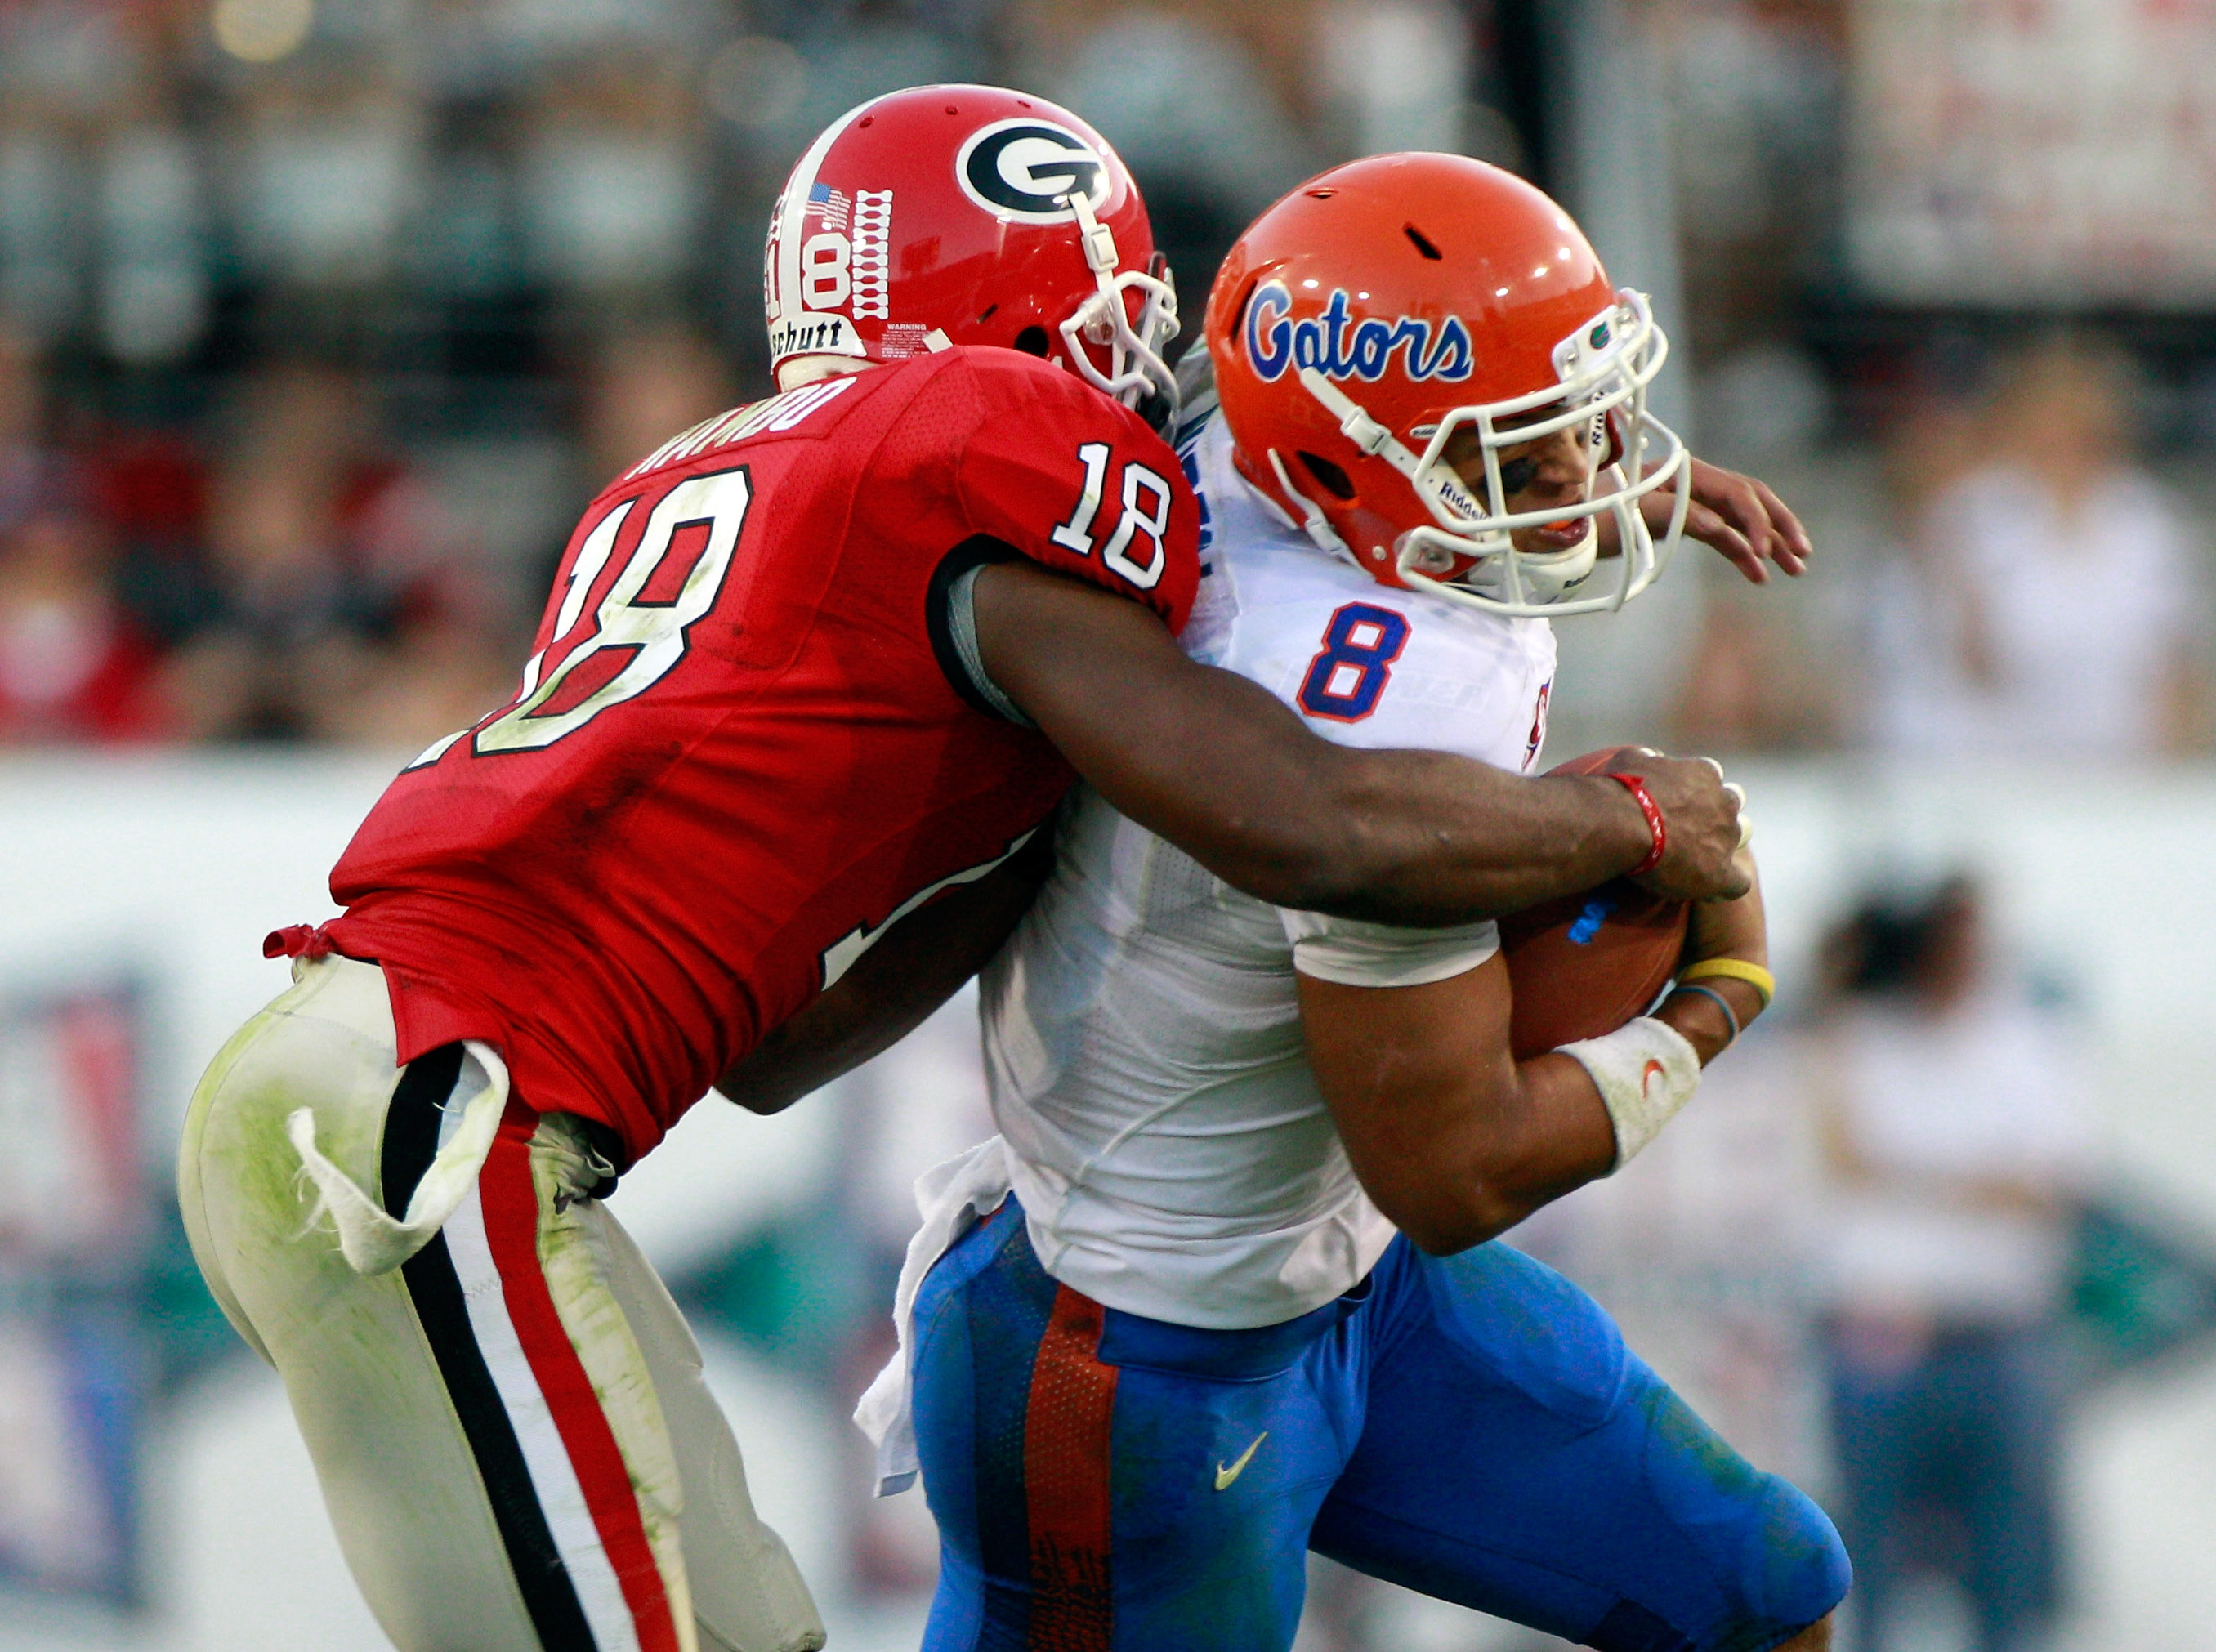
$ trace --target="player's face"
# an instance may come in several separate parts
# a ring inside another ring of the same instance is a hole
[[[1499,451],[1499,460],[1507,512],[1516,513],[1583,504],[1590,496],[1591,478],[1587,445],[1593,428],[1588,421]],[[1553,554],[1576,547],[1594,527],[1591,519],[1581,517],[1515,530],[1510,538],[1517,551]],[[1486,497],[1487,481],[1481,441],[1474,427],[1462,426],[1450,435],[1444,456],[1449,464],[1480,500]],[[1520,416],[1520,422],[1536,423],[1555,415],[1557,408],[1539,408]]]

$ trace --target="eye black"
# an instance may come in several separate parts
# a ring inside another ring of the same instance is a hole
[[[1526,457],[1508,461],[1500,466],[1501,482],[1505,494],[1512,495],[1524,490],[1535,478],[1540,467],[1540,462],[1536,458]]]

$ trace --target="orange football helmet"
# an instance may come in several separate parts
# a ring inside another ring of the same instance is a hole
[[[1539,190],[1499,169],[1463,157],[1413,153],[1368,157],[1325,172],[1267,209],[1232,248],[1210,292],[1205,338],[1240,472],[1291,522],[1386,585],[1416,588],[1499,614],[1548,617],[1618,607],[1659,576],[1682,535],[1690,490],[1679,487],[1670,525],[1659,544],[1643,522],[1638,501],[1679,476],[1688,462],[1684,442],[1647,411],[1646,390],[1667,355],[1667,342],[1641,294],[1612,288],[1594,252],[1567,214]],[[1571,427],[1581,430],[1589,466],[1586,503],[1515,514],[1506,509],[1500,451]],[[1560,551],[1518,551],[1511,539],[1517,528],[1612,516],[1621,554],[1616,579],[1596,580],[1597,533]],[[1444,459],[1450,438],[1469,427],[1484,454],[1482,500]]]

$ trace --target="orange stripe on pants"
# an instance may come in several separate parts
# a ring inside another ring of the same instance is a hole
[[[1111,1578],[1111,1458],[1112,1412],[1118,1372],[1096,1359],[1105,1311],[1099,1304],[1062,1285],[1037,1349],[1025,1411],[1025,1467],[1032,1598],[1026,1644],[1031,1652],[1110,1652],[1112,1622]]]

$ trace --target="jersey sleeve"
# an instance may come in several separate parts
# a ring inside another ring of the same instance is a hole
[[[1293,948],[1295,968],[1302,974],[1344,985],[1367,987],[1399,987],[1428,984],[1461,975],[1490,960],[1499,949],[1497,924],[1490,919],[1442,929],[1410,929],[1343,918],[1310,912],[1279,909],[1279,917]]]
[[[1146,604],[1176,633],[1185,625],[1198,580],[1199,506],[1175,453],[1136,415],[1068,374],[1008,352],[979,353],[1010,358],[1007,364],[975,365],[986,410],[960,456],[957,483],[963,507],[973,528],[1047,568]]]

